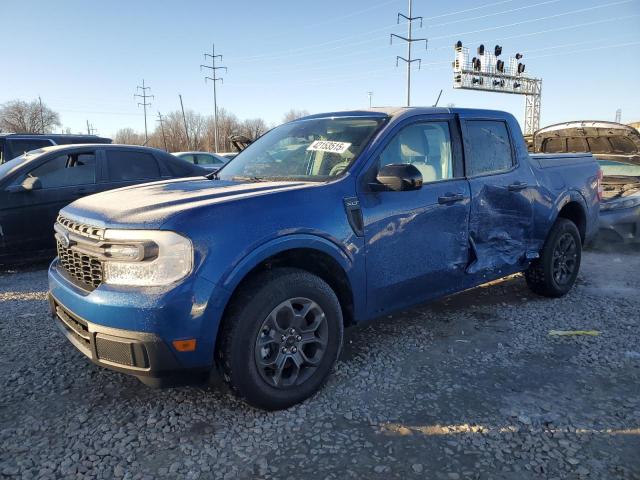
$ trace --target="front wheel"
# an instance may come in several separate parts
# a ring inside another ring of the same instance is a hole
[[[530,289],[540,295],[551,297],[559,297],[564,295],[571,289],[575,282],[579,271],[582,248],[581,237],[575,224],[567,219],[559,218],[552,227],[546,240],[539,259],[536,259],[525,273],[525,278]]]
[[[326,380],[341,350],[343,333],[343,322],[340,304],[335,294],[328,284],[318,277],[306,271],[287,268],[280,268],[259,274],[244,285],[234,299],[224,320],[219,353],[219,360],[225,379],[239,396],[255,407],[271,410],[286,408],[304,400],[317,391]]]

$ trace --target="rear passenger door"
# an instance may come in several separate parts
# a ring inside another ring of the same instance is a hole
[[[472,259],[467,269],[469,284],[500,277],[516,271],[525,259],[532,232],[533,214],[532,189],[533,181],[527,165],[520,164],[517,160],[509,126],[505,120],[490,118],[486,119],[462,119],[465,154],[465,172],[470,184],[471,200],[469,235]]]
[[[105,149],[106,169],[106,184],[104,189],[108,189],[115,188],[158,180],[162,178],[162,170],[154,155],[148,152],[134,150],[118,149],[110,149]]]

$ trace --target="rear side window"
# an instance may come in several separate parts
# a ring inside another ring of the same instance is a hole
[[[191,154],[187,154],[185,155],[181,155],[179,158],[188,162],[192,164],[196,164],[195,155]]]
[[[466,122],[468,141],[470,148],[467,157],[467,174],[471,176],[496,173],[512,169],[513,163],[511,144],[507,128],[505,122],[497,121],[475,120]]]
[[[160,178],[160,171],[154,156],[148,153],[135,151],[106,150],[109,179],[114,181],[151,180]]]
[[[9,151],[6,159],[4,160],[7,161],[21,155],[29,151],[53,145],[52,142],[46,139],[12,139],[7,142],[9,147]]]

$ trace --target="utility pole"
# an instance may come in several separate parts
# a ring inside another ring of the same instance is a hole
[[[216,58],[219,58],[222,62],[222,54],[215,55],[215,44],[212,44],[212,49],[211,54],[207,53],[204,53],[205,63],[209,57],[211,60],[211,65],[201,64],[199,69],[205,68],[211,70],[211,77],[205,75],[205,84],[209,79],[213,84],[214,106],[214,138],[215,152],[217,153],[219,148],[218,125],[218,119],[216,86],[216,82],[220,80],[223,84],[223,78],[217,76],[217,70],[224,69],[227,73],[227,67],[223,66],[216,66]]]
[[[189,132],[188,131],[186,118],[184,110],[182,98],[181,94],[179,94],[179,96],[181,107],[183,120],[187,141],[187,149],[190,149],[191,147],[189,136]]]
[[[44,122],[43,115],[43,107],[40,95],[38,98],[39,102],[40,115],[41,125],[41,133],[44,134],[45,132]]]
[[[145,146],[148,140],[147,119],[147,106],[151,106],[151,103],[147,103],[147,98],[154,98],[154,95],[147,94],[147,90],[150,90],[150,87],[145,86],[145,82],[143,78],[142,82],[142,86],[136,86],[136,92],[133,97],[138,97],[142,98],[142,102],[138,102],[138,106],[142,105],[144,110],[145,135],[145,141]],[[143,92],[141,94],[137,93],[139,91]]]
[[[372,99],[373,93],[372,91],[368,91],[367,93],[369,102],[369,108],[372,108]]]
[[[418,42],[425,41],[425,51],[428,45],[428,40],[425,38],[412,38],[412,25],[414,20],[420,20],[420,28],[423,24],[423,18],[420,16],[412,17],[412,0],[409,0],[408,12],[408,16],[401,13],[397,13],[397,22],[399,25],[401,17],[407,20],[408,30],[407,37],[394,34],[390,34],[390,42],[393,43],[393,38],[395,37],[406,42],[407,42],[407,56],[406,58],[399,56],[396,57],[396,66],[398,66],[398,62],[401,60],[406,63],[407,75],[407,83],[406,102],[407,106],[410,106],[411,100],[411,64],[418,61],[419,69],[421,68],[421,58],[412,59],[412,46],[413,42]]]
[[[90,135],[94,135],[96,132],[97,131],[88,120],[86,120],[87,128],[87,134]]]
[[[163,140],[165,151],[169,152],[168,151],[168,149],[166,139],[163,122],[163,118],[162,114],[158,111],[158,119],[155,121],[159,121],[160,123]]]

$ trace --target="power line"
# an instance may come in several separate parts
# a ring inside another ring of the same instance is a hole
[[[219,81],[223,83],[223,78],[217,76],[217,71],[223,69],[227,72],[227,66],[216,66],[216,60],[218,57],[222,61],[222,55],[218,54],[215,54],[215,44],[212,44],[212,49],[211,54],[207,53],[204,53],[205,62],[209,57],[211,60],[211,65],[201,64],[199,69],[205,68],[211,70],[211,77],[205,75],[205,84],[207,80],[212,81],[213,85],[214,109],[214,139],[215,151],[217,154],[219,145],[218,130],[218,116],[216,90],[216,83]]]
[[[426,49],[428,42],[426,38],[412,38],[412,28],[414,20],[420,20],[420,26],[422,27],[423,18],[419,16],[413,17],[412,14],[412,0],[409,0],[408,7],[408,16],[401,13],[397,13],[397,22],[399,25],[401,17],[407,20],[407,37],[395,34],[390,34],[390,42],[393,43],[393,38],[395,37],[407,43],[407,58],[399,56],[396,57],[396,66],[398,66],[398,61],[403,60],[406,64],[407,80],[406,105],[410,107],[411,89],[411,64],[417,61],[420,69],[421,60],[420,58],[412,59],[412,43],[425,41],[425,49]]]
[[[154,95],[147,94],[147,90],[150,90],[150,87],[145,86],[145,82],[143,78],[142,82],[142,86],[136,86],[136,92],[133,97],[138,97],[142,98],[142,102],[138,102],[138,106],[142,105],[144,110],[145,137],[145,145],[148,141],[147,118],[147,107],[152,104],[147,102],[147,98],[154,98]],[[141,94],[137,93],[139,91],[143,92]]]

